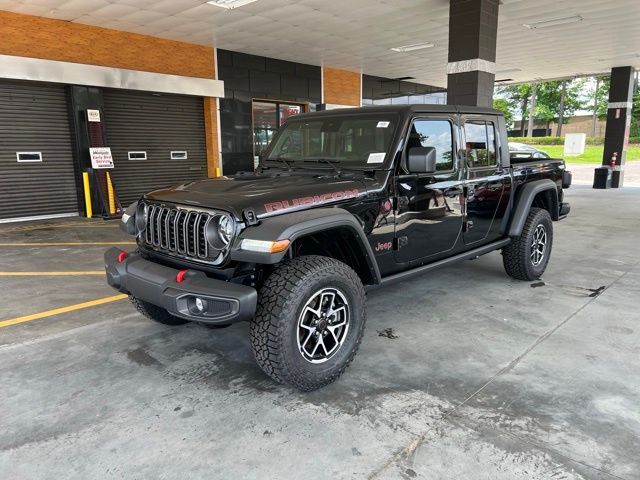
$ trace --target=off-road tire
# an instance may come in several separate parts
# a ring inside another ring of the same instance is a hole
[[[540,208],[532,207],[530,211],[520,236],[512,238],[511,243],[502,249],[503,263],[506,273],[515,279],[529,281],[539,279],[544,272],[548,264],[551,254],[553,239],[553,225],[551,217],[548,211]],[[538,226],[542,226],[545,230],[547,235],[546,248],[543,259],[539,265],[534,265],[531,258],[534,235]]]
[[[171,315],[167,310],[130,295],[129,298],[131,302],[142,315],[161,324],[173,326],[187,323],[190,321]]]
[[[285,262],[268,277],[259,292],[257,312],[251,323],[250,330],[252,348],[257,362],[264,372],[277,381],[291,385],[303,391],[311,391],[322,387],[336,380],[353,360],[362,339],[366,319],[365,292],[359,276],[346,264],[331,258],[319,256],[302,256]],[[339,289],[348,301],[349,317],[349,328],[345,335],[344,341],[332,357],[320,364],[310,362],[304,358],[298,347],[298,322],[303,309],[308,301],[320,290],[327,287]]]

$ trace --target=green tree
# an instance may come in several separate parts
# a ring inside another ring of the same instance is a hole
[[[493,101],[493,108],[502,112],[504,116],[506,125],[509,127],[513,124],[513,118],[514,117],[511,103],[507,99],[503,98],[495,98]]]
[[[585,107],[583,92],[586,81],[583,79],[575,79],[571,80],[542,82],[538,84],[537,91],[537,99],[535,112],[533,112],[534,118],[537,122],[545,123],[548,130],[550,122],[558,122],[562,112],[563,124],[567,122],[568,118],[576,111]]]
[[[519,112],[521,120],[521,132],[520,136],[524,136],[525,125],[528,114],[528,108],[532,90],[532,85],[527,83],[503,86],[497,88],[496,93],[499,98],[505,99],[508,102],[511,112]]]
[[[640,137],[640,90],[637,90],[633,97],[633,103],[630,134],[633,137]]]
[[[599,120],[605,120],[607,116],[609,91],[610,87],[610,77],[602,77],[597,84],[597,88],[595,88],[590,93],[590,104],[595,107],[596,115]]]

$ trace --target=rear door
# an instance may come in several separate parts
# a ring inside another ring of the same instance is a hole
[[[465,197],[464,244],[471,244],[484,241],[489,241],[499,237],[500,222],[495,219],[500,207],[505,187],[505,179],[508,175],[508,171],[500,164],[497,117],[489,116],[463,116],[463,132],[466,150],[465,161],[466,178],[464,183]]]

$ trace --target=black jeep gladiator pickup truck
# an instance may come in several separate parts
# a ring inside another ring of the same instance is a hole
[[[569,214],[569,205],[563,201],[563,188],[568,188],[572,179],[562,160],[539,159],[511,166],[504,120],[498,111],[483,108],[427,105],[343,109],[304,114],[287,119],[263,154],[256,172],[190,182],[153,191],[129,207],[122,219],[122,228],[137,239],[136,253],[127,253],[114,248],[104,253],[108,284],[127,294],[140,313],[158,322],[173,325],[191,321],[222,327],[238,321],[250,321],[251,345],[258,364],[270,377],[308,392],[336,380],[353,359],[364,332],[366,290],[501,249],[506,273],[519,280],[539,279],[549,262],[553,237],[553,223]]]

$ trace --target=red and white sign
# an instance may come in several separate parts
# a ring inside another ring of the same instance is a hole
[[[101,121],[100,116],[100,111],[96,109],[88,109],[87,112],[87,118],[88,122],[99,122]]]
[[[110,147],[94,147],[89,149],[90,151],[91,162],[94,169],[109,169],[114,168],[114,164]]]

